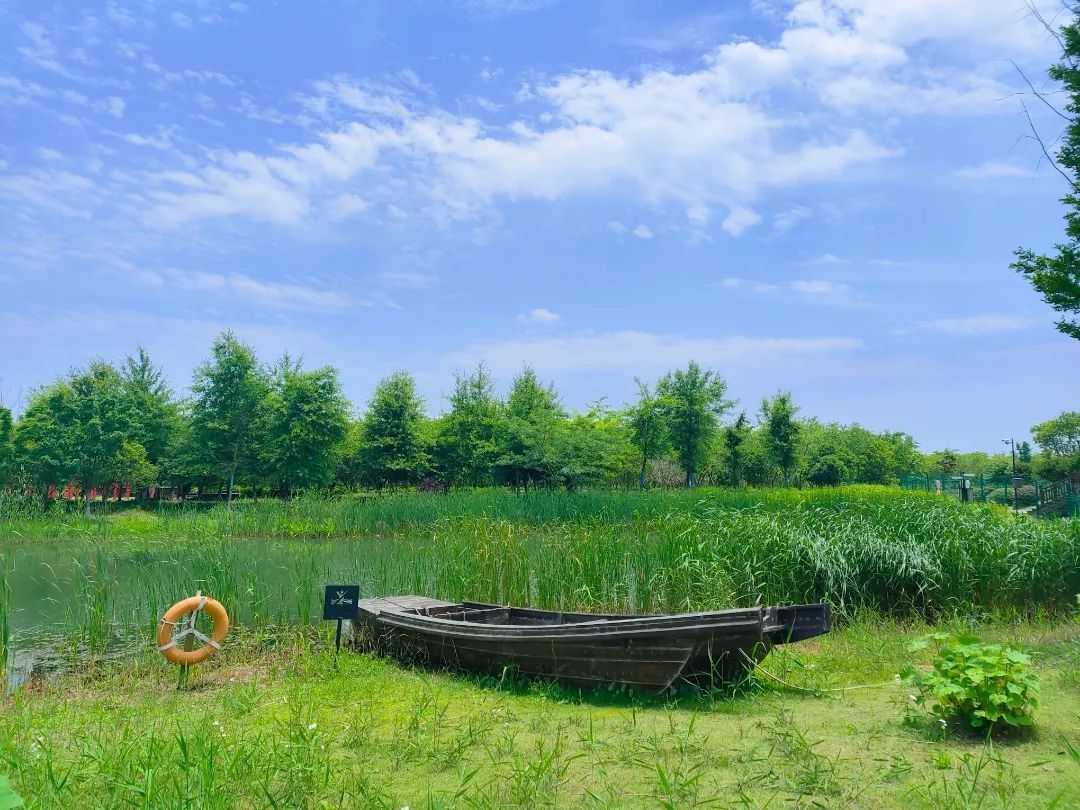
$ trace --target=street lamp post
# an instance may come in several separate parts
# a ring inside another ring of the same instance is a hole
[[[1016,462],[1017,464],[1015,438],[1002,439],[1002,443],[1009,445],[1011,449],[1012,471],[1012,482],[1014,494],[1014,512],[1018,512],[1018,505],[1017,482],[1016,483],[1017,473]]]

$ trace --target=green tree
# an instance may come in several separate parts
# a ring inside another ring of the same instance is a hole
[[[1019,463],[1029,464],[1032,460],[1032,449],[1030,444],[1026,441],[1022,441],[1017,446],[1017,455]]]
[[[541,483],[550,479],[558,465],[556,454],[556,435],[566,418],[566,414],[559,402],[558,395],[553,386],[541,384],[533,370],[527,366],[512,382],[498,430],[498,452],[496,468],[515,489],[523,485],[527,489],[530,483]]]
[[[137,489],[148,487],[156,483],[158,476],[158,467],[150,461],[147,451],[143,445],[135,441],[124,439],[116,457],[115,477],[118,482],[130,484]]]
[[[258,432],[269,390],[269,383],[266,373],[259,365],[253,350],[239,341],[231,331],[226,331],[215,340],[211,348],[211,358],[196,368],[193,377],[188,456],[190,466],[199,472],[213,475],[220,481],[227,481],[227,498],[231,505],[237,476],[253,470],[259,457],[259,437]]]
[[[622,414],[605,407],[601,401],[591,405],[586,412],[573,414],[570,418],[556,422],[552,452],[553,462],[552,474],[568,491],[615,482],[625,483],[637,452],[631,442]]]
[[[1080,452],[1080,412],[1065,412],[1054,418],[1032,427],[1032,434],[1035,441],[1044,451],[1061,456],[1071,455]]]
[[[1036,443],[1043,451],[1034,463],[1035,470],[1042,477],[1054,480],[1069,479],[1080,484],[1080,412],[1065,412],[1032,428],[1032,434]]]
[[[365,483],[379,487],[408,485],[418,482],[427,470],[429,465],[426,449],[425,420],[422,401],[416,392],[414,379],[406,372],[395,372],[380,382],[372,395],[364,418],[360,454],[361,475]]]
[[[73,370],[68,376],[35,393],[17,426],[16,441],[33,479],[45,485],[71,479],[83,489],[86,516],[91,514],[91,490],[119,479],[123,471],[122,456],[131,421],[121,376],[113,366],[96,360],[85,370]]]
[[[717,372],[702,368],[692,360],[685,370],[677,369],[667,374],[657,383],[656,392],[665,402],[665,418],[667,430],[679,461],[685,472],[686,487],[696,486],[698,471],[707,465],[713,442],[718,432],[721,418],[735,403],[726,399],[727,383]]]
[[[439,471],[451,485],[480,486],[491,483],[493,467],[497,456],[496,439],[500,416],[499,411],[500,405],[494,393],[494,380],[483,365],[479,365],[471,375],[455,375],[454,391],[448,396],[450,411],[439,421],[435,454]]]
[[[889,483],[898,483],[901,478],[905,476],[920,473],[922,466],[922,456],[913,437],[903,432],[886,432],[880,435],[891,447],[892,466]]]
[[[638,388],[638,400],[626,410],[625,417],[631,443],[637,450],[640,456],[639,488],[645,489],[647,466],[649,461],[663,453],[669,446],[665,420],[667,401],[651,391],[649,385],[640,379],[634,378]]]
[[[724,429],[724,443],[727,483],[731,486],[740,486],[744,480],[747,451],[747,443],[752,430],[746,412],[742,411],[733,424]]]
[[[160,369],[153,364],[147,352],[140,345],[135,356],[127,356],[121,372],[124,394],[131,420],[128,435],[144,449],[147,463],[153,466],[158,475],[167,458],[176,448],[180,435],[181,422],[179,406]],[[146,468],[140,468],[140,488],[157,483],[156,476],[145,481]],[[135,478],[124,478],[126,482],[136,484]]]
[[[14,485],[15,481],[17,462],[14,437],[14,424],[11,412],[8,408],[0,405],[0,519],[3,515],[3,502],[9,489]]]
[[[1053,255],[1038,254],[1028,248],[1015,251],[1016,261],[1010,266],[1023,274],[1054,310],[1066,316],[1057,322],[1058,331],[1080,340],[1080,218],[1080,191],[1077,184],[1077,173],[1080,168],[1080,26],[1075,7],[1066,7],[1072,19],[1055,34],[1062,49],[1062,60],[1051,66],[1048,72],[1051,79],[1061,84],[1065,101],[1064,112],[1054,109],[1067,122],[1055,157],[1051,158],[1045,144],[1040,140],[1044,152],[1067,182],[1067,192],[1061,201],[1066,208],[1065,223],[1066,241],[1056,245]],[[1043,94],[1035,93],[1041,101],[1052,107]]]
[[[349,421],[341,449],[340,456],[335,474],[335,482],[348,487],[358,487],[364,483],[363,460],[362,450],[363,444],[363,431],[364,425],[363,418]]]
[[[14,422],[10,409],[0,405],[0,490],[5,489],[13,483],[15,472],[16,460],[14,440]]]
[[[809,460],[806,475],[807,482],[815,486],[837,486],[847,481],[851,476],[850,458],[840,449],[831,449],[813,457]]]
[[[781,392],[771,399],[767,398],[763,399],[760,411],[766,447],[770,458],[780,468],[784,485],[790,485],[791,474],[797,458],[798,442],[800,426],[795,417],[798,410],[793,403],[790,392]]]
[[[933,468],[945,475],[949,475],[955,472],[959,469],[959,459],[957,451],[947,448],[931,454],[930,458],[930,462]]]
[[[286,353],[272,371],[269,394],[264,412],[261,447],[264,474],[288,499],[295,488],[324,487],[330,484],[339,462],[349,426],[349,405],[341,389],[336,370],[329,366],[309,371],[303,370],[301,361],[293,362]]]

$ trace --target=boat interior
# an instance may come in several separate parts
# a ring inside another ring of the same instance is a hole
[[[406,611],[418,615],[460,622],[479,624],[525,626],[545,626],[602,622],[632,617],[625,616],[549,611],[466,602],[459,604],[443,606],[420,607]]]

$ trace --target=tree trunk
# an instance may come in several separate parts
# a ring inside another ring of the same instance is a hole
[[[91,516],[91,500],[90,498],[91,488],[88,484],[84,490],[85,516],[88,520]]]
[[[231,510],[231,504],[233,496],[234,481],[235,475],[235,466],[230,470],[230,474],[227,492],[227,508]]]
[[[647,457],[643,454],[639,483],[640,489],[644,490],[645,488],[646,477],[647,461]]]

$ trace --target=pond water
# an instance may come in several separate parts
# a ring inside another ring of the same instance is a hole
[[[137,615],[142,608],[190,595],[200,588],[208,591],[219,588],[215,598],[232,602],[240,621],[309,619],[318,594],[307,589],[317,587],[316,580],[335,581],[356,575],[369,566],[357,565],[356,555],[378,553],[378,545],[355,540],[327,541],[258,541],[231,541],[211,549],[180,545],[111,549],[82,542],[39,544],[0,548],[10,590],[9,622],[13,635],[66,630],[103,599],[113,620],[124,623],[145,624],[158,618]]]
[[[381,572],[387,570],[391,559],[418,552],[409,541],[282,541],[262,540],[235,540],[203,544],[190,543],[102,546],[82,541],[0,545],[0,569],[9,589],[6,605],[0,599],[0,612],[5,612],[8,629],[7,663],[9,687],[38,672],[50,672],[92,654],[104,656],[126,654],[135,645],[150,643],[159,618],[170,605],[200,590],[224,603],[237,629],[321,621],[322,588],[331,583],[361,584],[368,593]]]

